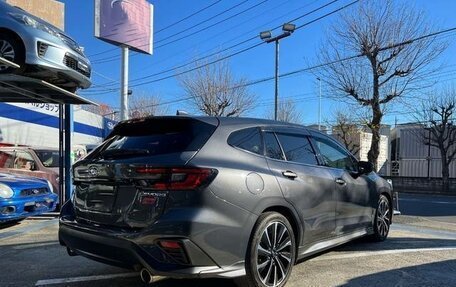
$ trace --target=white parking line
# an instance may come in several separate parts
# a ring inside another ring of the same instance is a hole
[[[314,261],[334,260],[341,259],[348,259],[364,257],[379,255],[400,254],[404,253],[427,252],[450,251],[456,251],[456,247],[443,247],[441,248],[425,248],[403,249],[383,250],[375,251],[359,252],[351,253],[347,254],[347,253],[335,255],[332,255],[317,257],[310,260]]]
[[[430,203],[441,204],[445,204],[456,205],[456,202],[452,201],[439,201],[431,200],[431,201],[424,199],[405,198],[404,198],[399,198],[399,201],[404,201],[421,202]]]
[[[116,278],[126,278],[139,276],[139,273],[135,272],[128,272],[130,273],[111,274],[105,275],[85,276],[68,278],[50,279],[44,280],[40,280],[36,282],[35,286],[43,286],[61,284],[80,282],[93,281],[100,280],[104,280]]]
[[[13,249],[18,250],[34,248],[39,247],[54,245],[59,245],[59,242],[45,242],[41,243],[38,243],[28,244],[16,246],[13,247]]]

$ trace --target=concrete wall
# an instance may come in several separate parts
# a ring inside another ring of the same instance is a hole
[[[433,178],[427,179],[429,178],[411,177],[384,177],[392,179],[394,191],[401,192],[426,193],[441,193],[443,188],[443,182],[441,178]],[[450,188],[449,192],[456,194],[456,179],[450,179],[449,189]]]

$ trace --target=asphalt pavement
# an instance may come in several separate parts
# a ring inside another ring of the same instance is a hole
[[[400,193],[399,196],[399,208],[401,212],[405,217],[415,217],[420,220],[429,220],[447,224],[456,224],[456,196],[451,196],[435,195]]]
[[[410,286],[447,287],[456,286],[456,197],[401,195],[400,208],[404,215],[395,217],[389,237],[385,242],[373,243],[362,239],[341,246],[299,263],[295,266],[287,287],[317,286],[322,287],[349,286],[359,286],[406,287]],[[127,287],[144,286],[135,272],[98,263],[79,256],[69,258],[65,249],[58,244],[57,236],[58,224],[57,219],[42,219],[26,220],[18,224],[0,228],[0,286],[37,286],[68,287],[85,286],[96,287],[100,286]],[[214,287],[236,287],[232,280],[211,279],[207,280],[179,280],[157,277],[153,286],[160,287]]]

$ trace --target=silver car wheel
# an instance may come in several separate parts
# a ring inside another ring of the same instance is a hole
[[[281,222],[276,221],[269,224],[265,229],[257,246],[257,271],[260,279],[264,285],[273,287],[278,286],[284,281],[288,274],[292,265],[292,241],[288,228]]]
[[[2,57],[10,61],[14,62],[16,55],[14,48],[12,44],[5,40],[0,40],[0,57]],[[5,65],[0,65],[0,71],[2,71],[8,69],[9,67]]]
[[[377,229],[380,236],[385,237],[388,235],[390,223],[390,206],[388,201],[386,197],[382,197],[379,202],[377,213]]]

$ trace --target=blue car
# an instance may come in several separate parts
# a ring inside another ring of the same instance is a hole
[[[54,211],[59,200],[57,195],[53,193],[52,186],[49,181],[37,178],[31,177],[12,175],[13,174],[0,173],[0,223],[14,221],[18,221],[30,216],[38,215],[47,212]]]

